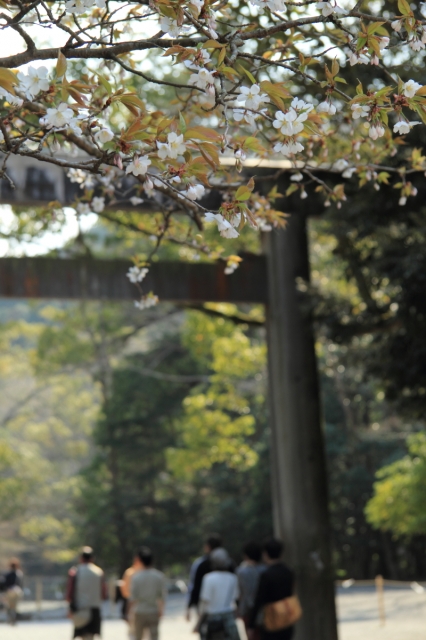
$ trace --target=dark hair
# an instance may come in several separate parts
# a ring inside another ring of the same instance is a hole
[[[94,552],[92,548],[88,546],[86,546],[82,548],[81,556],[83,561],[86,562],[90,562],[93,558]]]
[[[272,560],[279,559],[283,553],[284,547],[283,542],[279,540],[274,538],[269,538],[271,539],[266,540],[263,546],[263,550],[268,556]]]
[[[212,551],[213,550],[223,546],[223,542],[222,537],[218,534],[215,533],[206,538],[206,545],[208,545]]]
[[[12,557],[9,562],[9,564],[10,568],[14,571],[17,571],[20,567],[20,562],[18,558],[14,557]]]
[[[149,567],[152,565],[153,561],[153,554],[150,548],[146,547],[147,546],[142,546],[139,550],[138,554],[140,561],[145,565],[143,566]]]
[[[243,552],[245,556],[246,556],[251,560],[255,562],[260,562],[262,553],[261,545],[256,542],[252,541],[246,544],[243,548]]]

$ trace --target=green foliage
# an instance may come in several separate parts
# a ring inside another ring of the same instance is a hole
[[[387,531],[391,531],[399,535],[417,535],[426,533],[426,514],[424,506],[426,499],[426,433],[420,433],[410,437],[408,441],[408,455],[390,465],[383,467],[377,474],[377,481],[374,486],[374,495],[367,505],[366,510],[367,519],[374,527]]]

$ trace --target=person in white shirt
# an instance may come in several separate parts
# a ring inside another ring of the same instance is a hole
[[[202,583],[200,598],[200,618],[196,629],[200,632],[201,640],[240,640],[235,618],[236,602],[239,596],[238,578],[231,570],[232,562],[226,550],[222,548],[217,548],[210,555],[210,561],[213,570],[204,576]]]

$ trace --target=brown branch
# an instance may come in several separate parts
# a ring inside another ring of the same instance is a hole
[[[256,319],[247,314],[241,313],[233,314],[229,314],[223,313],[217,310],[207,307],[203,305],[187,304],[178,305],[185,309],[196,310],[211,316],[220,318],[231,321],[235,324],[241,324],[258,327],[262,327],[265,326],[265,319],[259,320]]]

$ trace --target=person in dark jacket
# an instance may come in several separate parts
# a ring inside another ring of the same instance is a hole
[[[293,595],[294,591],[294,574],[281,560],[284,547],[283,543],[279,540],[271,538],[263,545],[263,559],[268,568],[260,575],[259,584],[249,623],[249,628],[256,628],[258,617],[265,605],[285,599]],[[289,640],[293,637],[294,627],[289,627],[280,631],[270,632],[261,627],[261,636],[262,640]]]
[[[189,621],[190,613],[190,609],[193,607],[198,608],[202,583],[204,576],[212,570],[210,559],[210,553],[216,549],[222,547],[222,538],[217,534],[211,534],[206,540],[204,546],[204,555],[200,560],[198,558],[189,599],[187,607],[187,618]]]
[[[22,592],[23,582],[23,574],[20,568],[20,564],[18,558],[12,558],[9,563],[9,570],[6,574],[4,580],[4,586],[5,594],[4,599],[7,611],[8,620],[11,625],[15,625],[17,620],[17,606],[19,601],[22,597],[23,591]]]

